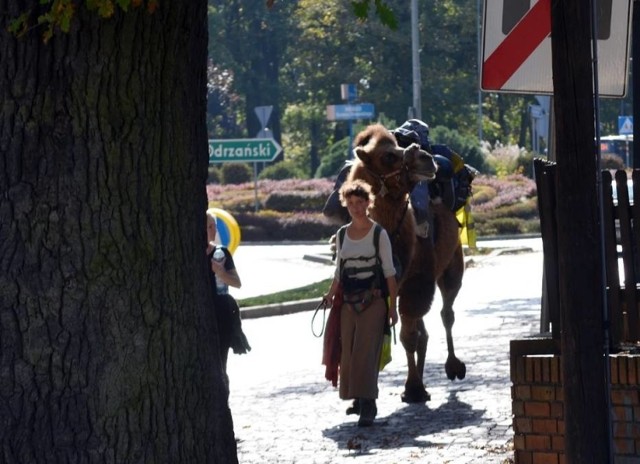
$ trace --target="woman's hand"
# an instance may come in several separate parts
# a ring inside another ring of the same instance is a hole
[[[213,272],[217,275],[224,274],[225,270],[224,266],[226,259],[225,257],[222,261],[211,260],[211,268]]]
[[[390,320],[390,325],[393,326],[397,324],[398,322],[399,317],[396,306],[392,305],[391,307],[390,305],[388,312],[388,316]]]
[[[323,302],[325,302],[330,305],[334,304],[333,303],[333,300],[338,289],[339,285],[339,281],[338,280],[334,278],[328,292],[323,296]]]

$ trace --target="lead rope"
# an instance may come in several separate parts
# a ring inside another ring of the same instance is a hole
[[[324,333],[326,321],[325,315],[326,315],[327,304],[328,304],[327,300],[323,298],[322,300],[315,309],[314,314],[312,318],[311,325],[312,333],[316,338],[320,338]],[[320,332],[316,334],[315,327],[315,319],[321,308],[322,308],[322,324]]]
[[[392,244],[394,243],[397,238],[399,234],[399,230],[403,222],[407,212],[409,203],[409,199],[406,200],[402,215],[393,233],[391,234],[390,239]]]
[[[394,176],[399,176],[402,172],[403,164],[401,168],[386,174],[380,175],[376,173],[366,166],[365,169],[379,181],[381,185],[380,190],[376,194],[383,198],[388,192],[385,182],[387,178]]]

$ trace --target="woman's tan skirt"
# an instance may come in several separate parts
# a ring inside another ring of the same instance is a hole
[[[378,385],[379,361],[382,347],[384,323],[387,316],[387,308],[383,297],[376,297],[369,307],[361,312],[356,312],[349,303],[343,305],[341,313],[341,329],[342,349],[340,365],[339,395],[341,399],[353,399],[357,398],[374,399],[378,398]]]

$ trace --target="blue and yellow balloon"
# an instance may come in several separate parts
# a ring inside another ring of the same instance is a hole
[[[218,208],[209,208],[208,211],[214,214],[216,218],[217,235],[215,242],[229,249],[232,254],[240,243],[241,237],[240,229],[238,223],[232,215],[226,211]]]

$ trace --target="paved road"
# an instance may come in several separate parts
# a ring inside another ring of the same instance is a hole
[[[526,253],[492,255],[477,260],[468,268],[462,289],[456,304],[456,324],[453,329],[457,355],[467,363],[467,378],[451,383],[445,376],[443,366],[446,356],[444,330],[439,319],[440,299],[435,300],[433,311],[424,318],[430,333],[425,378],[432,400],[423,405],[407,405],[400,401],[405,378],[406,361],[400,344],[393,346],[393,360],[380,375],[379,413],[374,426],[368,429],[357,428],[356,417],[343,414],[348,403],[339,399],[337,391],[324,378],[324,368],[321,364],[322,341],[311,334],[311,312],[244,320],[243,327],[254,350],[246,355],[230,355],[228,368],[231,384],[230,404],[238,446],[239,461],[244,464],[283,463],[336,463],[356,461],[361,464],[411,463],[456,464],[501,464],[513,462],[510,388],[508,351],[510,340],[538,332],[542,260],[538,239]],[[238,267],[247,265],[238,248]],[[244,277],[247,268],[242,268],[243,280],[248,283],[252,277]],[[255,260],[257,253],[252,253],[255,267],[264,265]]]
[[[300,287],[332,277],[334,269],[333,265],[325,264],[330,258],[329,245],[322,243],[300,244],[249,244],[240,245],[234,252],[234,261],[242,280],[243,285],[241,289],[230,288],[231,294],[237,299],[252,297]],[[541,250],[541,238],[535,238],[504,240],[487,240],[478,242],[478,247],[493,248],[530,248],[534,250]]]
[[[308,258],[330,259],[330,253],[329,244],[315,244],[265,245],[241,244],[236,250],[233,257],[243,285],[240,289],[231,288],[230,292],[237,299],[252,297],[300,287],[329,278],[333,275],[333,266]]]

